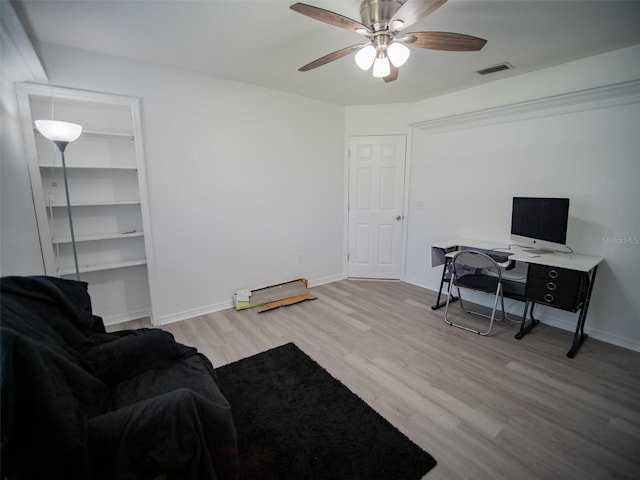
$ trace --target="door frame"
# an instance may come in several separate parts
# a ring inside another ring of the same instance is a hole
[[[400,133],[368,134],[354,134],[346,136],[344,159],[344,196],[343,200],[344,208],[343,231],[344,231],[343,246],[343,278],[349,279],[349,244],[350,240],[349,215],[350,175],[350,147],[352,138],[365,137],[377,137],[396,136],[400,135],[405,137],[405,167],[403,189],[403,212],[404,220],[402,225],[400,246],[401,250],[400,255],[401,260],[399,281],[404,281],[406,276],[406,265],[409,216],[409,187],[411,160],[411,154],[412,140],[411,129]],[[374,278],[368,281],[376,281]]]

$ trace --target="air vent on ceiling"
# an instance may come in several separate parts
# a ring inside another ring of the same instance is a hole
[[[505,70],[513,68],[509,63],[505,62],[499,64],[487,67],[476,72],[480,74],[483,75],[494,73]]]

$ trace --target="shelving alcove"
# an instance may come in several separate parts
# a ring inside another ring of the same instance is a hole
[[[63,172],[59,150],[33,127],[36,119],[52,119],[81,124],[84,129],[79,139],[69,145],[65,151],[72,214],[81,280],[87,282],[95,315],[102,316],[106,325],[147,317],[153,322],[153,303],[152,246],[139,99],[135,98],[42,85],[25,83],[17,85],[17,91],[27,159],[45,273],[52,276],[76,278],[64,187]]]

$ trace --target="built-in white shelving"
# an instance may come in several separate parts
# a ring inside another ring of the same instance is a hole
[[[47,275],[76,278],[64,185],[64,174],[59,150],[33,127],[36,119],[56,119],[80,124],[84,127],[80,138],[66,147],[65,159],[80,278],[88,283],[94,312],[109,324],[152,315],[152,277],[149,273],[152,244],[148,235],[150,215],[148,209],[139,101],[134,98],[41,85],[23,84],[17,88],[23,123],[23,128],[45,271]]]

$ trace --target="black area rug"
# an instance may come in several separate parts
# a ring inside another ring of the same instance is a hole
[[[240,479],[288,480],[419,480],[436,464],[435,460],[410,440],[292,343],[285,345],[216,369],[223,392],[231,404],[238,435],[238,444],[240,459]]]

